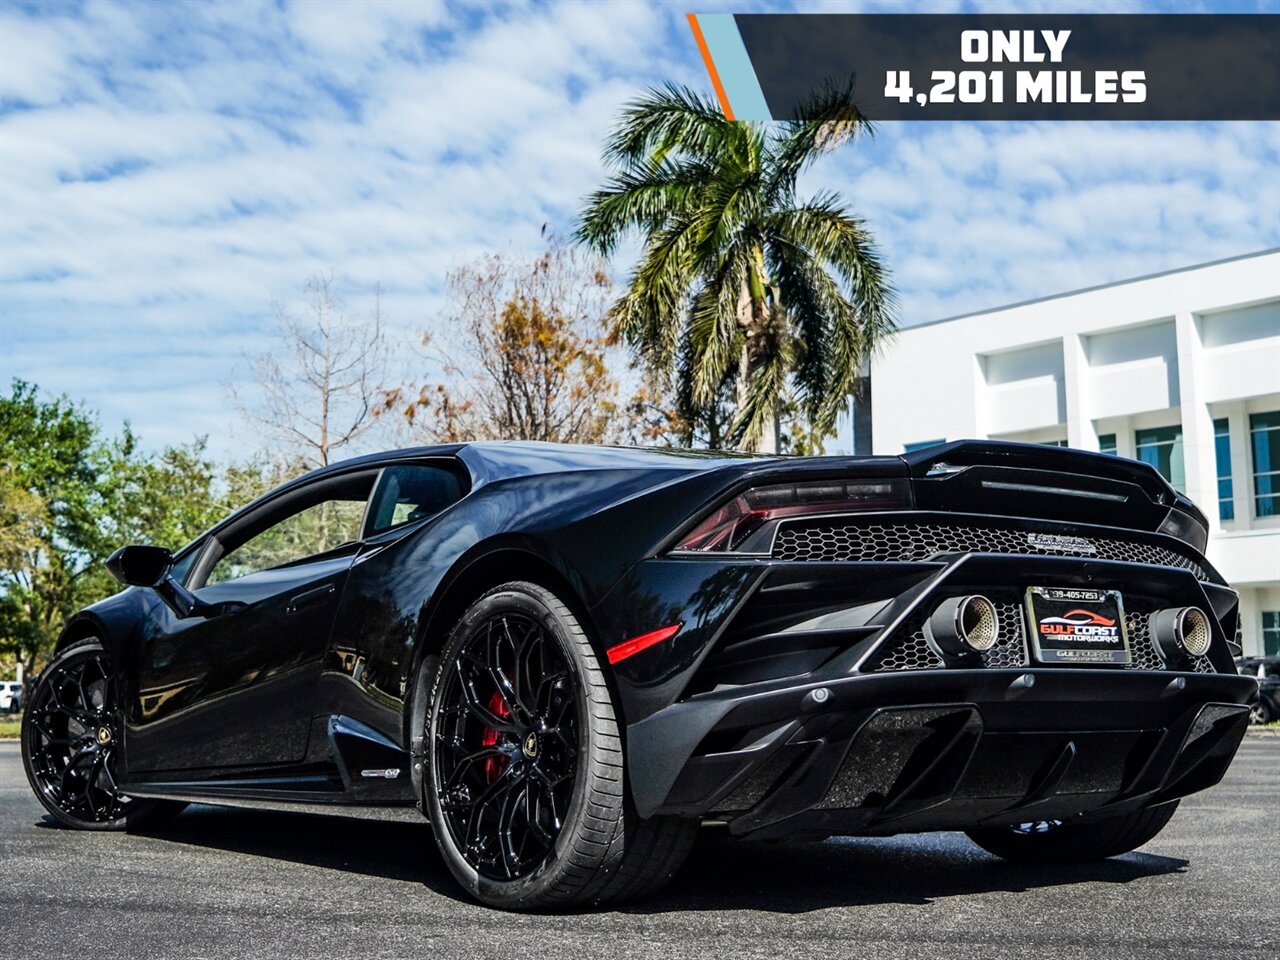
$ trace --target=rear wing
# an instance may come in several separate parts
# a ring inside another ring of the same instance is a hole
[[[993,441],[963,440],[916,450],[899,458],[908,466],[918,507],[1037,516],[1162,532],[1178,537],[1203,552],[1207,539],[1208,523],[1202,512],[1187,498],[1173,489],[1151,465],[1117,456],[1042,445]]]

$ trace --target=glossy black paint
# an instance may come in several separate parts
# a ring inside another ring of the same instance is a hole
[[[894,458],[767,458],[709,453],[511,443],[425,447],[359,458],[307,474],[252,503],[175,554],[175,569],[187,575],[219,535],[283,497],[397,464],[424,463],[456,469],[469,493],[442,512],[275,571],[194,589],[195,598],[215,615],[184,616],[150,587],[133,587],[84,610],[68,625],[61,644],[89,635],[101,638],[119,669],[124,780],[139,795],[397,805],[415,802],[414,720],[424,708],[419,668],[439,650],[463,609],[487,588],[511,580],[534,580],[559,594],[588,626],[604,663],[608,648],[634,636],[679,623],[677,635],[615,665],[609,678],[628,729],[628,770],[643,814],[662,809],[706,813],[669,793],[685,768],[716,748],[734,752],[747,732],[723,722],[755,697],[773,697],[792,715],[813,683],[831,682],[856,691],[870,688],[860,670],[867,656],[934,598],[965,586],[1035,582],[1141,585],[1154,596],[1201,604],[1215,613],[1214,668],[1233,674],[1226,643],[1234,625],[1236,597],[1196,551],[1169,537],[1170,517],[1193,543],[1204,518],[1145,464],[1018,443],[957,443]],[[910,478],[908,513],[992,515],[1081,537],[1123,528],[1136,540],[1188,550],[1208,573],[1204,583],[1185,571],[1068,557],[953,557],[921,562],[801,563],[729,554],[679,555],[669,551],[706,513],[749,485],[830,479]],[[1207,690],[1233,704],[1248,696],[1225,678],[1213,689],[1197,681],[1186,707]],[[793,721],[783,716],[744,762],[751,770]],[[892,695],[909,704],[922,675],[896,677]],[[404,771],[384,778],[356,775],[365,769]]]

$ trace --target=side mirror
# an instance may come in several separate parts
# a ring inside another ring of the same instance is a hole
[[[173,560],[170,551],[161,547],[141,545],[133,545],[123,547],[114,552],[106,561],[106,567],[115,579],[126,586],[156,587],[167,577]]]
[[[223,605],[204,603],[170,574],[173,558],[169,550],[160,547],[143,545],[130,545],[118,549],[106,561],[106,567],[115,579],[127,586],[153,588],[169,608],[180,618],[216,616],[223,611]]]

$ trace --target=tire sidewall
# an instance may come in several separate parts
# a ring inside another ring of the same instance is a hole
[[[585,662],[584,652],[572,636],[573,626],[582,629],[579,623],[568,624],[547,603],[542,589],[529,584],[508,584],[486,593],[467,610],[443,646],[427,706],[429,713],[425,728],[423,793],[424,807],[432,824],[436,842],[451,872],[470,894],[485,903],[519,909],[559,882],[566,866],[565,848],[580,828],[588,796],[590,772],[600,746],[592,728],[591,703],[583,673],[596,664]],[[439,803],[435,765],[435,744],[438,731],[441,695],[453,657],[484,623],[503,613],[522,615],[539,622],[556,641],[573,682],[579,742],[570,810],[551,850],[529,875],[510,881],[497,881],[481,875],[464,857],[453,839]]]
[[[30,749],[35,710],[25,709],[20,728],[21,753],[24,771],[31,789],[47,813],[63,825],[78,829],[106,831],[125,829],[135,810],[126,810],[122,816],[112,820],[98,822],[76,819],[59,808],[44,793],[33,765]],[[70,645],[57,653],[31,688],[31,703],[38,702],[40,692],[51,676],[68,662],[78,657],[106,653],[104,646],[98,638],[86,638]],[[130,801],[129,806],[142,805],[140,801]]]

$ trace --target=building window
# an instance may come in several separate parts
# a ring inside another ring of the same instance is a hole
[[[1280,516],[1280,411],[1250,415],[1251,446],[1253,457],[1253,482],[1256,516],[1261,517]]]
[[[1111,433],[1098,436],[1099,451],[1104,454],[1113,455],[1117,455],[1117,441],[1116,434]]]
[[[1217,480],[1217,490],[1220,519],[1224,521],[1234,520],[1233,484],[1232,482],[1230,445],[1228,421],[1225,417],[1213,421],[1214,430]]]
[[[1067,440],[1063,439],[1054,439],[1056,440],[1041,441],[1039,445],[1043,445],[1057,447],[1067,447]]]
[[[908,453],[926,448],[931,446],[938,445],[945,443],[945,438],[940,439],[904,444],[904,452]]]
[[[1183,443],[1181,425],[1135,431],[1136,459],[1154,466],[1161,475],[1179,492],[1185,492],[1185,477]]]
[[[1280,655],[1280,611],[1262,611],[1262,624],[1263,656]]]

